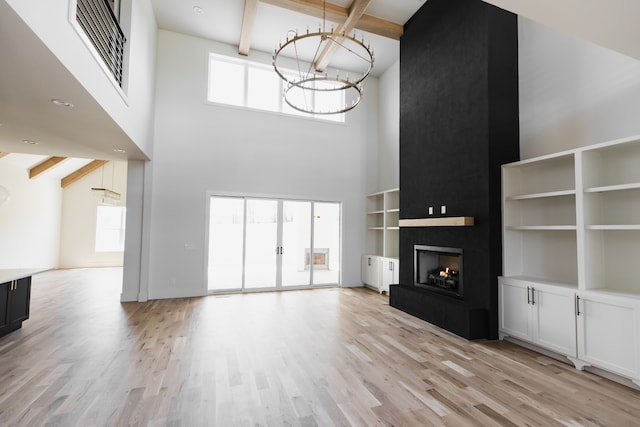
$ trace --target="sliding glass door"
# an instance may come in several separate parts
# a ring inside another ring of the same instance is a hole
[[[326,285],[339,284],[340,276],[340,203],[242,197],[213,196],[210,200],[209,231],[208,290],[214,292],[269,290],[283,288],[303,288],[315,285]]]
[[[244,241],[244,218],[245,200],[240,198],[218,197],[212,197],[210,201],[208,271],[208,289],[214,291],[242,290],[243,285]]]
[[[311,246],[311,211],[312,203],[308,201],[283,201],[282,233],[281,258],[281,284],[285,287],[297,287],[311,284],[311,270],[306,262],[308,253]]]
[[[278,232],[279,220],[277,200],[259,199],[247,199],[245,221],[246,227],[245,242],[244,287],[249,289],[273,287],[276,282],[278,250]]]
[[[314,204],[314,230],[313,237],[314,245],[312,262],[314,267],[313,283],[318,285],[338,283],[339,279],[340,267],[340,205],[336,203],[322,203],[318,202]]]

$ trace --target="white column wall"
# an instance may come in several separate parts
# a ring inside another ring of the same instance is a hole
[[[640,133],[640,61],[523,18],[519,17],[519,38],[520,154],[522,159],[592,144]]]
[[[400,136],[399,132],[400,112],[400,62],[398,60],[388,68],[379,80],[379,131],[378,164],[378,186],[369,192],[374,192],[399,187],[399,142]]]
[[[347,124],[341,124],[207,104],[206,100],[208,56],[210,51],[235,52],[233,47],[160,29],[158,40],[158,52],[156,98],[156,122],[153,158],[148,295],[150,299],[202,295],[205,291],[206,207],[208,191],[294,196],[303,198],[342,202],[343,223],[342,240],[342,281],[345,286],[360,285],[360,256],[364,250],[365,193],[375,185],[378,136],[377,123],[378,86],[377,79],[371,78],[362,104],[347,115]],[[269,55],[252,53],[252,59],[269,62]]]

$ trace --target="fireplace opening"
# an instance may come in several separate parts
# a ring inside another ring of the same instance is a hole
[[[421,245],[414,245],[414,280],[415,286],[427,289],[439,293],[459,298],[463,298],[462,249]]]

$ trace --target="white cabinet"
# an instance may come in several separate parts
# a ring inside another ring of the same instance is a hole
[[[499,279],[499,312],[500,337],[512,336],[532,343],[564,355],[576,357],[576,324],[574,312],[575,291],[559,286],[548,286],[543,284],[503,278]]]
[[[398,270],[399,263],[398,259],[371,255],[362,255],[362,280],[364,284],[371,288],[376,290],[381,293],[385,291],[388,295],[390,284],[398,283]]]
[[[532,335],[530,331],[532,327],[530,307],[530,298],[529,287],[525,286],[523,282],[506,279],[501,277],[499,281],[499,333],[500,337],[510,336],[529,341],[531,340]]]
[[[578,358],[588,364],[602,368],[633,379],[640,380],[640,330],[639,305],[637,300],[599,294],[579,293],[577,303],[578,335]]]
[[[397,259],[387,258],[381,258],[380,262],[381,272],[381,281],[379,289],[379,293],[385,292],[388,296],[389,292],[389,285],[398,283],[398,270],[399,262]]]
[[[362,267],[361,272],[362,282],[366,285],[375,289],[379,289],[381,283],[380,270],[380,257],[373,255],[362,255]]]
[[[510,335],[567,356],[579,367],[591,365],[640,382],[640,241],[640,135],[512,163],[502,166],[503,246],[503,276],[500,280],[500,336]]]

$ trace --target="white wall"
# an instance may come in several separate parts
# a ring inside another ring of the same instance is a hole
[[[149,298],[202,295],[205,291],[206,192],[211,191],[292,196],[343,202],[343,284],[360,286],[360,257],[364,250],[365,234],[365,193],[375,186],[375,175],[378,137],[377,130],[377,79],[373,78],[367,83],[367,91],[361,105],[347,115],[347,124],[340,124],[206,104],[208,55],[210,51],[235,53],[235,47],[161,30],[158,34],[158,68],[156,92],[156,121],[152,168],[153,186],[152,190],[149,274]],[[270,55],[253,53],[251,58],[269,63]],[[185,244],[193,245],[194,250],[185,250]]]
[[[520,154],[522,159],[633,135],[640,133],[640,61],[583,40],[578,39],[519,16],[518,22],[519,28]]]
[[[379,104],[378,108],[379,124],[378,169],[378,186],[369,192],[374,192],[399,187],[399,153],[400,89],[400,64],[398,60],[386,70],[379,80]]]
[[[127,162],[108,162],[108,163],[67,187],[63,190],[62,216],[60,238],[60,258],[59,267],[64,268],[123,266],[123,252],[95,252],[96,222],[97,207],[100,201],[91,192],[92,187],[111,189],[121,194],[121,205],[124,205],[126,198],[127,176]]]
[[[75,28],[78,24],[69,19],[70,10],[75,10],[76,0],[5,0],[20,16],[31,29],[48,47],[142,151],[148,154],[151,150],[153,125],[156,26],[155,17],[150,0],[122,0],[122,26],[128,41],[127,48],[129,53],[124,95],[119,89],[92,47],[87,46]]]
[[[27,268],[56,268],[58,264],[62,193],[59,179],[48,179],[45,175],[30,181],[27,169],[0,161],[0,184],[7,188],[10,193],[10,199],[0,207],[0,269]]]

